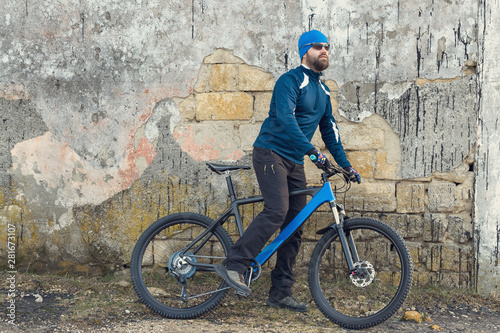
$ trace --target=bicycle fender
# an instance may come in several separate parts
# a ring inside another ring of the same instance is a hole
[[[321,235],[325,234],[327,232],[331,229],[336,229],[338,228],[335,222],[326,227],[317,231],[316,230],[316,234]],[[344,221],[348,220],[350,218],[347,216],[345,216],[343,220]],[[343,225],[343,222],[342,223]]]
[[[324,234],[330,230],[331,229],[337,229],[337,227],[336,223],[333,223],[328,226],[324,228],[317,231],[316,230],[316,234],[320,235]]]

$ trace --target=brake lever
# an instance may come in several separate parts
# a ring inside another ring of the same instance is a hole
[[[348,173],[349,179],[349,181],[354,182],[359,184],[361,183],[361,179],[358,178],[355,173],[350,172]]]
[[[350,172],[347,171],[342,168],[339,168],[338,170],[339,172],[343,177],[347,184],[348,185],[352,182],[358,182],[357,178],[354,173]]]
[[[344,169],[339,167],[337,168],[336,168],[338,173],[341,173],[347,183],[354,182],[360,184],[361,182],[361,181],[356,175],[356,173],[347,171]]]

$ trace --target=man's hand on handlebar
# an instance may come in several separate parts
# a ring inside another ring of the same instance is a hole
[[[315,149],[310,149],[307,153],[310,159],[319,169],[324,170],[327,174],[327,178],[335,174],[340,173],[342,174],[347,182],[357,182],[359,185],[361,182],[361,178],[359,174],[356,169],[351,166],[344,167],[343,169],[339,166],[335,164],[330,163],[330,162],[324,154]]]
[[[361,178],[359,174],[356,169],[355,170],[352,166],[349,166],[344,168],[344,169],[348,174],[346,175],[345,173],[344,177],[351,181],[356,182],[359,184],[361,183]]]
[[[331,168],[331,164],[327,158],[324,154],[315,149],[312,149],[307,152],[307,154],[312,162],[320,169],[327,171]]]

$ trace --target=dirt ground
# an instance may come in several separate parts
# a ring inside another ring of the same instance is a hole
[[[11,297],[9,274],[3,273],[0,294],[2,317],[0,324],[0,332],[206,332],[350,332],[328,321],[315,306],[310,296],[305,282],[299,280],[296,285],[296,294],[299,299],[309,301],[312,305],[307,313],[296,313],[283,309],[269,308],[265,303],[269,286],[268,279],[265,274],[254,284],[251,295],[246,299],[229,292],[218,307],[211,312],[198,319],[190,320],[169,320],[156,315],[139,302],[126,271],[103,277],[80,277],[49,275],[17,274],[15,281],[15,297]],[[359,332],[500,332],[500,300],[494,297],[484,298],[466,290],[451,290],[434,286],[427,288],[414,288],[402,309],[386,322],[376,327]],[[402,319],[406,312],[411,310],[418,312],[425,319],[420,323]],[[8,306],[15,300],[15,320],[10,322]]]

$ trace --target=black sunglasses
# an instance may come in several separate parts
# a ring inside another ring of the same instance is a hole
[[[322,50],[320,49],[325,48],[326,51],[329,51],[330,45],[328,44],[314,43],[309,43],[302,46],[301,45],[301,49],[303,47],[310,46],[316,50]]]

